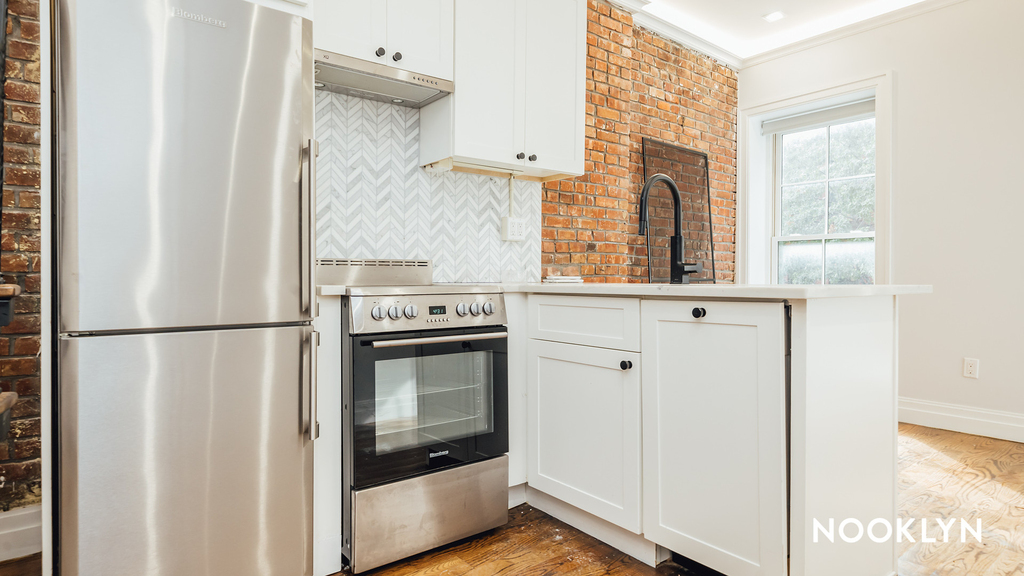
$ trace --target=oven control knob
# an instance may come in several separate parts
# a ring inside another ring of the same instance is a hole
[[[371,317],[375,320],[380,321],[384,319],[386,315],[385,309],[381,306],[374,306],[371,311]]]
[[[405,307],[404,312],[405,316],[410,319],[415,319],[418,315],[418,307],[414,305],[410,304]]]
[[[475,302],[470,305],[470,311],[473,316],[479,316],[482,311],[480,303]]]
[[[488,315],[492,315],[495,311],[495,305],[491,302],[487,302],[483,304],[483,310],[484,314]]]
[[[403,318],[403,311],[398,305],[390,307],[388,314],[392,320],[397,320]]]
[[[461,317],[466,316],[469,312],[468,306],[464,303],[459,303],[456,308],[456,313]]]

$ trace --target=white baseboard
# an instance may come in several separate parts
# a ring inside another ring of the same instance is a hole
[[[4,561],[31,555],[42,551],[42,506],[36,505],[16,509],[0,513],[0,561]]]
[[[526,486],[527,501],[530,505],[623,552],[650,566],[655,566],[667,557],[667,552],[654,543],[647,540],[642,536],[631,532],[531,487]]]
[[[508,502],[509,509],[511,509],[527,502],[527,483],[509,487]]]
[[[948,430],[982,436],[1024,443],[1024,414],[999,411],[900,397],[899,402],[899,421],[906,423]]]

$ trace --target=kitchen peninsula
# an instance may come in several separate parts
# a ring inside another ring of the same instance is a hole
[[[652,565],[674,552],[733,576],[815,575],[888,576],[895,572],[897,552],[892,542],[812,540],[815,519],[824,526],[853,517],[865,525],[879,518],[895,524],[896,500],[898,298],[932,291],[929,286],[847,286],[584,284],[530,284],[502,284],[508,316],[510,505],[526,502]],[[345,287],[320,286],[321,303],[339,299]],[[333,311],[341,309],[327,303],[318,322],[327,339]]]

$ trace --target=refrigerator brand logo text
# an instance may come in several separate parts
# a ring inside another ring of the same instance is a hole
[[[429,454],[429,458],[432,458],[442,456],[449,454],[448,450],[438,452]]]
[[[225,21],[216,19],[197,13],[184,10],[183,9],[174,7],[171,11],[172,16],[175,17],[193,21],[214,26],[221,28],[226,28],[227,24]]]

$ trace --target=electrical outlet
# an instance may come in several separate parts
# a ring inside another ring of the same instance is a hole
[[[968,378],[979,379],[980,360],[972,358],[964,358],[963,367],[963,376]]]
[[[524,219],[511,217],[502,217],[501,236],[503,241],[515,242],[524,240],[526,233],[526,223]]]

